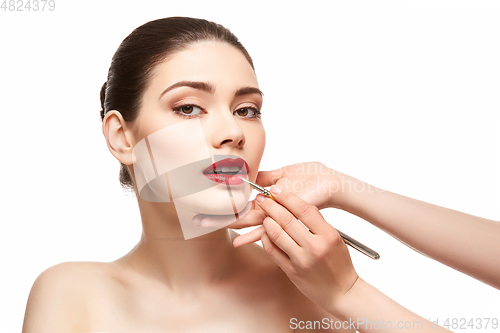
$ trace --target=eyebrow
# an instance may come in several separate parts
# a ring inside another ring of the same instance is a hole
[[[177,88],[182,87],[189,87],[200,90],[205,91],[212,94],[215,92],[215,86],[211,83],[199,81],[180,81],[171,85],[164,90],[160,95],[159,99],[165,94],[170,91]],[[243,87],[236,90],[234,95],[235,97],[250,94],[258,94],[264,96],[261,90],[255,87],[247,87]]]
[[[263,96],[264,95],[262,91],[260,89],[253,87],[244,87],[237,90],[236,91],[234,95],[237,97],[238,96],[240,96],[250,94],[258,94],[261,96]]]

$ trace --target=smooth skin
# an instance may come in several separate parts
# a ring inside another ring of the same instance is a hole
[[[434,205],[382,190],[354,178],[330,169],[318,162],[296,164],[271,171],[259,172],[256,182],[262,186],[272,186],[271,190],[281,189],[280,193],[273,192],[274,201],[260,195],[256,197],[252,211],[229,227],[236,228],[258,225],[259,219],[263,225],[251,232],[237,237],[233,243],[235,247],[261,240],[267,253],[283,270],[297,287],[309,298],[340,319],[359,318],[374,321],[420,321],[425,323],[420,331],[439,332],[448,330],[433,327],[431,323],[401,306],[356,275],[345,245],[336,231],[323,218],[316,207],[332,207],[345,210],[366,220],[392,235],[407,245],[428,256],[496,288],[500,288],[500,241],[500,223]],[[286,189],[299,189],[295,194]],[[372,330],[359,328],[362,333]],[[380,329],[375,331],[397,331]]]
[[[238,233],[225,228],[185,241],[174,205],[170,203],[147,202],[137,196],[142,225],[141,240],[126,255],[112,262],[68,262],[53,266],[41,273],[34,283],[29,296],[22,333],[115,332],[218,332],[294,332],[289,323],[292,318],[305,322],[336,318],[305,296],[289,279],[259,245],[253,244],[235,249],[232,244]],[[259,88],[255,73],[242,53],[232,46],[218,42],[202,42],[172,54],[158,67],[144,94],[139,116],[134,122],[125,122],[119,112],[110,110],[103,121],[103,132],[110,151],[118,160],[132,167],[132,149],[141,139],[170,124],[187,120],[173,111],[178,105],[194,104],[200,107],[182,109],[198,116],[203,126],[210,154],[234,155],[245,159],[249,165],[249,180],[255,180],[265,144],[265,132],[261,119],[251,118],[252,112],[241,112],[242,108],[261,108],[262,95],[254,93],[235,96],[235,91],[245,87]],[[206,82],[215,89],[208,91],[182,85],[162,95],[163,91],[177,82]],[[297,329],[296,332],[314,332],[314,329]],[[353,332],[352,327],[340,331]],[[121,237],[119,228],[115,237]]]

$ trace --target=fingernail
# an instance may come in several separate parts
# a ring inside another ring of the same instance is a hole
[[[273,194],[278,195],[282,191],[281,187],[278,186],[278,185],[275,185],[271,186],[270,190],[272,193]]]
[[[259,194],[256,196],[256,201],[260,204],[263,200],[264,202],[265,197],[263,195]]]

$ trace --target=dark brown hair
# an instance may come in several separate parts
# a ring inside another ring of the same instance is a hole
[[[113,56],[106,81],[101,88],[100,97],[102,109],[100,113],[102,121],[107,111],[116,110],[120,112],[125,121],[132,121],[137,118],[141,103],[141,99],[151,77],[154,68],[173,52],[179,51],[196,42],[203,41],[220,41],[232,45],[242,52],[253,68],[253,63],[249,54],[233,33],[221,25],[205,20],[186,17],[170,17],[151,21],[137,28],[124,39]],[[127,167],[121,163],[119,177],[120,183],[124,189],[133,190],[133,183]]]

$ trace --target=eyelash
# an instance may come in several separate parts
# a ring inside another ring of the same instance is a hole
[[[200,116],[198,115],[191,115],[182,113],[181,109],[189,106],[199,108],[202,112],[206,112],[206,110],[199,106],[195,104],[184,104],[172,108],[173,112],[177,115],[181,117],[188,118],[194,118]],[[236,112],[243,109],[247,109],[252,110],[255,114],[255,116],[251,117],[243,117],[243,116],[240,118],[261,118],[261,113],[257,108],[253,107],[246,107],[235,110],[235,112]]]

